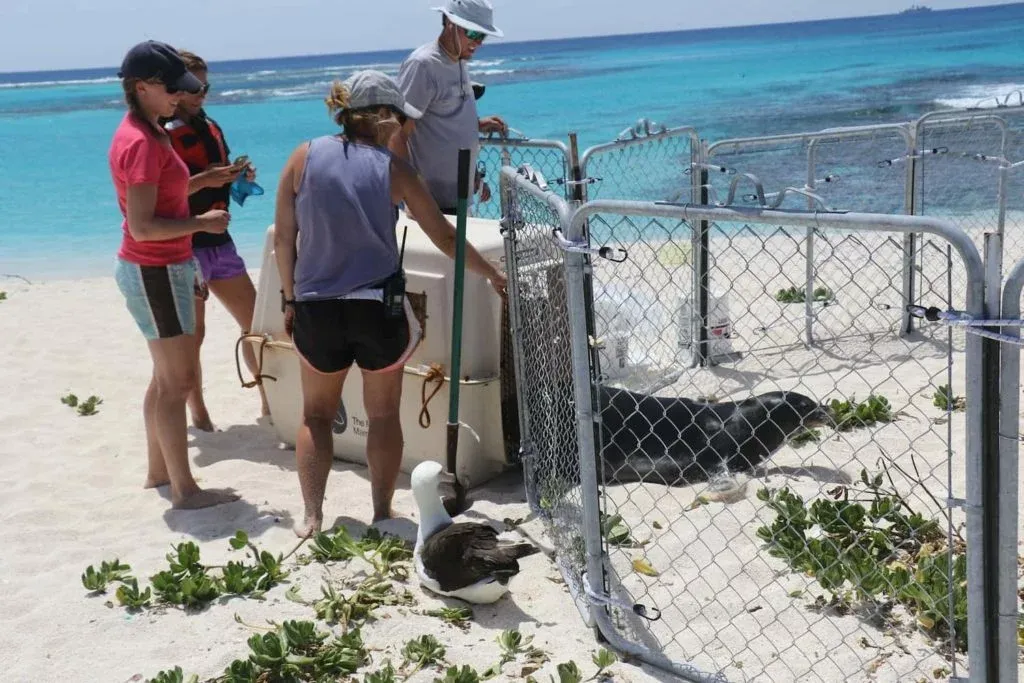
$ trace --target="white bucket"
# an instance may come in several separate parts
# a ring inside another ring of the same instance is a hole
[[[727,292],[711,289],[708,294],[708,355],[713,357],[733,354],[732,338],[733,333]],[[678,347],[694,352],[699,333],[698,328],[700,320],[695,310],[696,301],[688,297],[679,299],[678,312]]]
[[[621,285],[594,282],[594,321],[596,336],[599,341],[598,354],[602,376],[607,379],[620,379],[629,375],[638,367],[640,359],[634,356],[643,351],[641,347],[634,339],[637,327],[637,313],[643,305],[630,290]]]

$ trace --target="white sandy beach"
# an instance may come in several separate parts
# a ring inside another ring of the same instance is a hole
[[[243,500],[230,506],[198,512],[172,512],[165,496],[141,488],[145,467],[141,401],[150,368],[148,355],[111,278],[27,285],[15,279],[0,282],[9,299],[0,303],[0,329],[8,362],[0,370],[0,384],[10,392],[0,425],[4,438],[0,528],[6,541],[0,565],[0,610],[0,663],[9,681],[137,681],[176,664],[205,678],[220,674],[233,659],[244,657],[250,631],[235,621],[236,614],[249,624],[313,617],[312,610],[283,597],[296,584],[307,599],[318,595],[325,569],[317,564],[295,569],[290,584],[272,589],[265,602],[239,599],[218,602],[196,615],[157,609],[135,616],[105,604],[113,595],[88,598],[79,578],[85,567],[119,557],[143,580],[164,567],[170,545],[191,539],[201,545],[204,561],[217,564],[232,558],[226,541],[240,528],[260,547],[286,554],[296,543],[290,527],[302,509],[292,451],[282,450],[270,428],[257,423],[258,396],[238,386],[233,352],[237,333],[222,306],[211,300],[203,386],[218,433],[189,436],[193,467],[203,485],[236,487]],[[899,312],[869,303],[899,304],[888,277],[896,243],[834,240],[835,248],[818,266],[826,285],[841,286],[852,273],[868,273],[837,292],[838,302],[819,311],[816,348],[793,346],[803,332],[803,306],[773,302],[774,291],[802,281],[801,240],[770,241],[770,260],[759,239],[739,238],[720,243],[715,279],[730,284],[736,350],[748,351],[742,361],[684,375],[659,393],[732,399],[780,388],[795,389],[820,400],[882,393],[899,415],[894,423],[838,434],[824,427],[821,442],[796,448],[786,444],[749,482],[738,502],[691,506],[705,485],[672,488],[631,485],[607,488],[606,510],[620,513],[643,548],[611,549],[612,577],[634,600],[664,612],[660,622],[623,624],[624,632],[679,661],[691,660],[705,671],[722,671],[730,681],[919,681],[951,666],[906,614],[900,627],[881,628],[853,614],[841,615],[807,609],[824,590],[766,553],[755,529],[774,518],[755,494],[759,488],[789,486],[809,499],[876,468],[882,456],[911,470],[911,454],[922,472],[917,483],[894,473],[899,490],[922,512],[935,517],[935,501],[947,498],[947,453],[952,453],[952,496],[964,496],[964,415],[956,412],[949,423],[931,401],[935,387],[946,383],[945,329],[931,326],[908,340],[892,336]],[[387,608],[363,630],[376,667],[388,657],[398,665],[405,641],[432,632],[448,647],[448,661],[485,670],[500,656],[495,637],[505,628],[519,628],[552,657],[535,677],[545,682],[557,663],[574,659],[588,678],[595,670],[590,657],[600,646],[581,618],[554,565],[544,554],[527,558],[508,599],[479,609],[466,633],[416,612],[444,604],[409,583],[418,603],[412,608]],[[687,269],[685,254],[637,250],[624,266],[599,265],[597,277],[632,285],[647,281],[637,296],[665,297]],[[359,534],[370,520],[367,474],[361,466],[336,463],[328,488],[325,516]],[[471,518],[494,520],[529,516],[520,477],[510,474],[472,493]],[[399,519],[384,528],[412,540],[416,529],[415,506],[403,475],[395,504]],[[664,371],[675,352],[675,337],[664,333],[640,349],[639,356]],[[662,671],[619,662],[612,670],[615,681],[676,680]],[[59,401],[68,392],[103,397],[98,416],[81,417]],[[963,395],[963,334],[958,332],[952,377],[954,393]],[[666,322],[649,310],[635,329],[639,336]],[[661,575],[642,577],[630,565],[644,557]],[[524,528],[548,547],[542,524],[534,519]],[[522,666],[509,664],[504,676],[522,681]],[[432,670],[419,672],[412,680],[433,681]],[[331,567],[335,581],[351,569]]]
[[[164,556],[177,542],[196,541],[209,564],[238,558],[226,541],[239,529],[247,531],[253,543],[276,554],[289,552],[297,542],[291,526],[302,507],[292,451],[281,450],[270,429],[257,424],[258,396],[238,386],[233,353],[237,333],[224,308],[211,300],[209,334],[204,350],[204,388],[218,433],[190,433],[190,456],[201,485],[235,487],[243,499],[229,506],[196,512],[173,512],[165,495],[142,489],[145,465],[141,402],[150,367],[145,345],[124,308],[112,277],[28,285],[10,278],[0,283],[8,298],[0,304],[0,333],[7,362],[0,369],[0,386],[5,387],[5,409],[0,416],[2,471],[0,475],[0,526],[4,546],[0,568],[0,679],[12,683],[125,682],[143,680],[175,665],[204,679],[219,675],[232,660],[245,657],[250,630],[235,622],[236,614],[249,624],[263,626],[267,620],[314,619],[313,609],[284,599],[285,591],[297,585],[306,599],[318,598],[325,569],[319,563],[296,569],[288,584],[274,588],[264,601],[240,599],[218,602],[196,615],[158,608],[136,616],[106,604],[113,596],[88,597],[79,577],[87,566],[120,557],[143,582],[168,564]],[[375,667],[388,657],[398,666],[404,642],[428,632],[447,646],[447,661],[484,670],[499,660],[496,636],[510,627],[536,637],[533,644],[551,653],[551,662],[534,675],[545,682],[557,663],[575,660],[586,678],[596,671],[590,657],[600,646],[581,620],[551,561],[542,553],[523,560],[522,574],[512,582],[512,594],[493,606],[477,608],[471,628],[466,632],[415,612],[445,605],[409,582],[417,604],[410,608],[381,608],[382,618],[363,629]],[[360,534],[371,519],[366,469],[337,463],[330,479],[325,510],[326,516]],[[495,521],[528,516],[520,478],[512,475],[474,493],[470,518]],[[400,518],[384,528],[412,540],[417,520],[407,475],[402,477],[394,506]],[[97,415],[83,418],[59,401],[68,392],[104,399]],[[663,674],[620,662],[613,669],[616,681],[670,680]],[[523,662],[505,667],[508,680],[519,679]],[[439,674],[428,668],[410,680],[429,681]],[[346,575],[345,564],[329,567],[335,580]]]

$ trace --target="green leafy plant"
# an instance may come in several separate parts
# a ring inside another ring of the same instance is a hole
[[[435,678],[433,683],[479,683],[481,680],[480,674],[473,668],[467,665],[463,665],[462,667],[452,666],[447,669],[442,677]]]
[[[806,429],[790,437],[789,442],[795,447],[799,447],[808,443],[816,443],[820,441],[821,437],[821,430],[814,428],[810,429]]]
[[[569,662],[561,663],[556,666],[556,670],[558,677],[558,683],[580,683],[584,680],[582,673],[575,662],[570,660]]]
[[[366,673],[363,679],[363,683],[397,683],[396,672],[390,660],[386,660],[384,667],[376,671]]]
[[[85,401],[79,402],[77,395],[70,393],[61,398],[61,402],[71,408],[77,408],[77,411],[80,416],[90,416],[98,413],[97,406],[103,403],[102,399],[94,395],[89,396]]]
[[[410,605],[415,600],[408,590],[397,591],[392,583],[376,576],[371,576],[357,585],[346,594],[343,589],[339,590],[326,583],[321,588],[322,597],[312,603],[303,600],[296,588],[289,590],[286,596],[289,600],[314,607],[317,618],[331,624],[340,624],[343,631],[347,631],[351,624],[362,623],[371,618],[375,610],[381,606]]]
[[[596,680],[605,675],[606,670],[619,661],[615,654],[605,648],[601,648],[598,652],[592,655],[592,661],[597,668],[597,672],[588,680]]]
[[[446,648],[432,635],[422,635],[417,638],[407,641],[401,651],[404,659],[403,668],[412,664],[412,669],[405,673],[404,679],[409,678],[424,667],[444,662],[446,654]]]
[[[805,288],[798,288],[794,286],[778,290],[775,297],[778,302],[785,303],[804,303],[806,300],[806,292]],[[834,300],[834,295],[828,287],[819,287],[813,290],[813,301],[818,302],[828,302]]]
[[[600,516],[601,529],[602,535],[611,546],[622,547],[632,547],[637,544],[631,534],[631,530],[619,514],[608,515],[601,511]]]
[[[402,580],[407,579],[410,573],[406,564],[412,557],[412,551],[404,540],[397,537],[382,535],[377,529],[369,528],[362,538],[357,540],[352,537],[345,527],[340,527],[332,533],[320,532],[314,535],[311,549],[313,560],[322,563],[344,561],[357,557],[370,565],[378,576],[384,577],[388,576]]]
[[[128,577],[118,588],[115,595],[119,603],[131,610],[138,610],[149,606],[152,595],[151,590],[148,586],[144,591],[140,592],[138,586],[136,577]]]
[[[771,525],[759,527],[756,534],[765,544],[770,555],[785,560],[792,570],[813,577],[831,596],[830,604],[847,607],[859,604],[880,613],[895,602],[902,603],[914,613],[922,629],[934,637],[945,637],[955,628],[957,648],[966,649],[966,552],[961,543],[949,549],[939,523],[915,511],[895,489],[884,487],[882,472],[872,477],[862,469],[861,479],[863,499],[851,498],[851,487],[839,486],[829,492],[829,497],[816,499],[808,506],[803,498],[786,487],[779,490],[761,489],[756,495],[777,515]],[[951,592],[953,596],[953,612],[949,605]],[[947,577],[952,571],[953,583]]]
[[[199,608],[224,595],[233,595],[260,598],[270,589],[286,580],[289,573],[282,566],[286,558],[261,550],[251,543],[244,532],[240,531],[229,542],[233,550],[247,548],[251,557],[251,563],[232,561],[221,567],[206,566],[201,561],[199,547],[191,541],[172,546],[173,551],[165,556],[169,567],[150,577],[150,586],[140,590],[136,578],[126,575],[130,567],[116,561],[102,563],[99,572],[90,565],[82,576],[83,585],[92,592],[103,592],[108,582],[117,581],[123,584],[118,588],[117,597],[120,603],[133,611],[150,606],[154,596],[159,603],[187,608]]]
[[[966,407],[966,402],[963,396],[954,396],[950,385],[946,384],[939,387],[933,394],[933,405],[946,412],[963,411]]]
[[[513,629],[505,629],[496,639],[502,653],[499,661],[482,674],[482,680],[486,680],[500,674],[502,668],[508,663],[513,661],[521,654],[526,656],[527,660],[534,664],[541,664],[548,660],[548,655],[538,648],[532,646],[533,636],[524,636],[520,631]]]
[[[425,615],[439,618],[443,621],[452,625],[463,629],[468,628],[468,623],[473,617],[473,612],[471,608],[465,607],[446,607],[434,610],[428,610]]]
[[[894,421],[895,417],[891,409],[890,403],[885,396],[870,394],[865,402],[859,403],[853,398],[843,401],[834,398],[828,405],[836,431],[848,431],[860,427],[869,427],[877,423],[888,423]]]
[[[330,633],[318,631],[314,623],[306,621],[286,621],[271,632],[253,635],[248,639],[249,651],[248,659],[233,661],[218,680],[225,683],[286,682],[336,680],[340,677],[352,675],[369,660],[360,632],[356,630],[332,639]]]
[[[0,291],[0,301],[3,301],[7,300],[7,292],[5,291]]]
[[[176,666],[174,669],[162,671],[157,674],[152,678],[146,680],[146,683],[198,683],[199,679],[197,675],[194,674],[186,678],[180,666]]]
[[[131,569],[130,565],[123,564],[117,559],[101,562],[98,572],[91,564],[80,577],[84,587],[92,593],[104,593],[109,582],[124,582],[131,577],[127,574]]]

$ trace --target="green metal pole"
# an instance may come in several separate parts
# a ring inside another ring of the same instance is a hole
[[[447,427],[447,469],[454,477],[455,500],[445,501],[450,514],[456,514],[466,509],[466,491],[457,474],[457,454],[459,434],[459,401],[465,270],[466,230],[470,182],[470,163],[471,155],[469,149],[460,149],[458,157],[458,175],[456,221],[456,244],[454,264],[452,337],[452,354],[451,358],[449,412]]]

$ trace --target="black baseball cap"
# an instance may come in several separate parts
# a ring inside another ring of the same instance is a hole
[[[182,91],[194,94],[202,91],[203,85],[194,75],[190,73],[181,57],[173,47],[161,42],[150,40],[138,44],[131,48],[125,56],[118,74],[119,78],[158,79],[168,88],[168,92]]]

